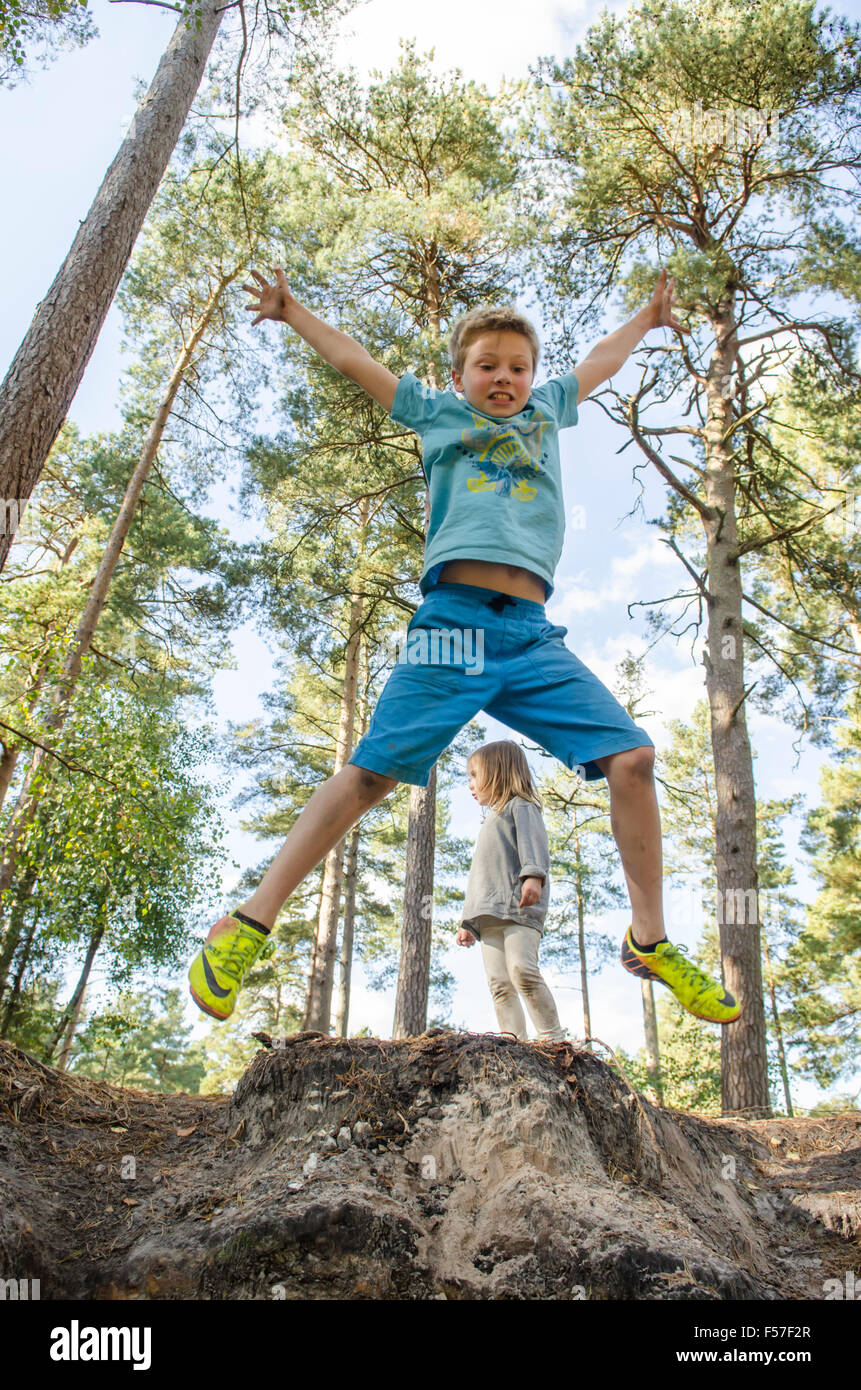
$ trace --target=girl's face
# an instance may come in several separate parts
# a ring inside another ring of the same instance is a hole
[[[474,798],[481,804],[487,804],[484,800],[482,791],[476,768],[472,767],[468,768],[469,778],[469,784],[470,790]]]

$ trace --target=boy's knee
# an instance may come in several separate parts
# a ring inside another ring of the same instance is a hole
[[[628,751],[629,764],[632,775],[638,776],[645,780],[652,780],[655,760],[655,750],[654,746],[645,745]]]
[[[604,759],[596,760],[609,780],[614,776],[634,777],[647,781],[652,781],[655,758],[655,748],[651,745],[644,745],[608,756]]]
[[[398,784],[398,780],[358,766],[354,764],[355,771],[358,775],[358,785],[360,793],[365,797],[373,800],[377,800],[388,794]]]

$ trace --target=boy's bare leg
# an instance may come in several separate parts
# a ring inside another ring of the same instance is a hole
[[[640,945],[648,946],[666,936],[663,913],[662,893],[663,883],[662,844],[660,817],[653,776],[654,748],[644,746],[594,760],[607,777],[610,789],[611,826],[620,854],[633,910],[633,936]]]
[[[362,815],[397,786],[397,780],[348,763],[336,774],[315,790],[291,829],[284,844],[253,895],[243,904],[238,905],[239,910],[271,929],[284,902],[309,873],[341,839]]]

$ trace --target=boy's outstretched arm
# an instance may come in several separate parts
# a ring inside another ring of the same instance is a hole
[[[666,269],[660,273],[651,301],[625,325],[602,339],[572,371],[578,382],[578,405],[594,390],[618,371],[647,332],[656,327],[665,326],[684,332],[690,332],[689,328],[677,321],[673,315],[674,279],[666,284]]]
[[[245,307],[258,314],[251,326],[255,326],[265,318],[289,324],[298,333],[335,369],[358,384],[390,414],[399,379],[375,360],[355,339],[317,318],[291,294],[282,268],[275,267],[276,281],[271,285],[256,271],[250,271],[258,285],[245,284],[241,287],[257,297],[259,302]]]

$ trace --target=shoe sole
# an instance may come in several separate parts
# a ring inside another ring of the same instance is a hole
[[[200,1010],[219,1021],[224,1021],[231,1016],[232,1011],[227,1014],[220,1014],[215,1011],[202,1000],[196,993],[193,987],[189,986],[189,991],[192,998]]]
[[[655,981],[663,985],[670,990],[681,1006],[687,1012],[691,1013],[695,1017],[720,1024],[728,1024],[735,1021],[740,1017],[742,1010],[740,1009],[731,1018],[718,1018],[700,1013],[685,1005],[675,992],[669,982],[651,972]]]

